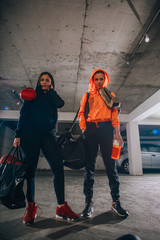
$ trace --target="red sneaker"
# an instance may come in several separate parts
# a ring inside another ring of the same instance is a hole
[[[68,206],[67,202],[64,202],[64,206],[58,207],[57,205],[56,212],[56,217],[62,218],[66,220],[74,220],[79,218],[79,215],[75,213],[72,211],[70,206]]]
[[[32,224],[37,216],[37,206],[35,202],[28,202],[28,206],[26,210],[27,212],[24,218],[23,223],[26,224]]]

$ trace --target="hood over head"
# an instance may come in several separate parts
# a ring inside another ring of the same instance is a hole
[[[36,91],[39,89],[41,89],[40,80],[40,78],[44,75],[48,75],[50,77],[53,88],[54,90],[55,85],[53,76],[48,72],[42,72],[39,76],[36,87]]]
[[[96,72],[101,71],[104,73],[105,77],[104,84],[103,82],[102,88],[104,88],[108,86],[109,82],[109,77],[106,71],[102,69],[95,69],[92,73],[90,78],[89,85],[89,92],[93,92],[98,90],[95,85],[94,80],[93,82],[93,77]]]

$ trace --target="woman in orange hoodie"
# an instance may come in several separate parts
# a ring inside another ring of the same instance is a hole
[[[99,145],[106,170],[109,181],[109,185],[111,190],[111,194],[113,202],[112,205],[112,209],[120,216],[124,217],[128,216],[128,212],[122,208],[120,203],[119,186],[119,181],[116,166],[115,160],[112,159],[111,156],[113,144],[113,139],[118,140],[120,146],[123,146],[123,141],[119,131],[118,108],[109,108],[104,101],[100,95],[98,90],[102,88],[106,88],[109,83],[109,77],[106,71],[102,69],[97,69],[92,72],[90,79],[89,86],[89,94],[88,103],[89,109],[87,117],[85,113],[86,111],[87,93],[84,94],[81,100],[80,110],[78,115],[79,119],[79,124],[82,131],[86,148],[86,163],[84,177],[84,191],[86,205],[81,215],[83,217],[91,217],[93,210],[93,201],[92,203],[93,194],[94,176],[96,160]],[[115,96],[113,92],[110,93]]]

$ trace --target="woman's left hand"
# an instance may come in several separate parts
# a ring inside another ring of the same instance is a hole
[[[119,136],[115,136],[114,139],[115,141],[116,139],[119,143],[119,146],[123,147],[124,145],[124,143],[122,138],[119,134]]]
[[[119,127],[115,127],[115,133],[114,140],[117,140],[118,141],[120,146],[123,147],[124,145],[124,143],[119,130]]]

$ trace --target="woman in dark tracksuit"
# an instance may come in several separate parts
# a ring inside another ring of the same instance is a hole
[[[119,200],[120,196],[119,191],[119,181],[116,166],[115,160],[112,159],[111,156],[113,144],[113,139],[117,140],[122,147],[123,141],[119,131],[118,108],[109,108],[105,103],[99,93],[99,89],[107,87],[109,83],[109,77],[107,73],[102,69],[97,69],[92,72],[90,79],[89,86],[89,100],[88,98],[89,111],[86,119],[85,113],[87,98],[87,93],[83,95],[78,116],[79,116],[79,124],[83,134],[84,141],[86,152],[86,163],[84,177],[84,188],[85,200],[86,204],[84,209],[81,215],[83,217],[91,217],[93,210],[93,201],[92,203],[93,193],[94,178],[96,159],[99,145],[109,181],[110,190],[113,202],[112,204],[112,208],[119,216],[126,217],[128,214],[128,212],[122,208]],[[110,93],[114,96],[114,93]]]
[[[64,102],[54,89],[54,80],[51,74],[47,72],[44,72],[40,74],[37,84],[36,89],[37,98],[30,101],[25,101],[20,112],[20,116],[17,128],[13,145],[15,146],[21,146],[24,154],[24,158],[27,165],[27,171],[26,175],[27,185],[27,193],[26,195],[28,203],[27,212],[24,218],[23,223],[28,224],[33,223],[36,217],[37,213],[37,206],[35,202],[35,172],[37,167],[40,150],[41,149],[43,153],[49,164],[54,176],[54,187],[57,199],[58,205],[56,211],[56,216],[73,219],[78,218],[78,215],[72,211],[65,201],[64,192],[64,177],[63,160],[60,153],[56,140],[56,131],[55,131],[57,120],[57,108],[63,108]]]

